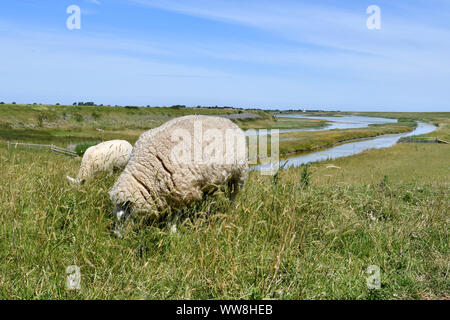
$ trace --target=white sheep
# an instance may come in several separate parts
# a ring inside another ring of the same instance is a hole
[[[124,140],[114,140],[110,141],[107,141],[88,148],[85,152],[83,156],[80,168],[76,179],[67,175],[68,180],[79,185],[92,178],[100,172],[107,172],[111,173],[114,169],[123,169],[126,165],[132,152],[132,145],[128,142]]]
[[[183,116],[169,121],[157,128],[148,131],[142,134],[136,143],[131,155],[129,162],[109,193],[112,201],[116,204],[114,213],[119,221],[130,215],[140,214],[151,215],[156,219],[168,208],[179,209],[192,202],[202,200],[205,195],[211,194],[223,185],[228,184],[233,199],[247,176],[248,165],[245,133],[229,119],[209,116]]]

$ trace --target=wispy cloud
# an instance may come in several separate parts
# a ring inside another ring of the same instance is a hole
[[[86,2],[98,5],[101,5],[101,2],[98,0],[85,0]]]
[[[364,5],[353,9],[347,9],[295,1],[241,1],[229,0],[225,1],[159,0],[129,0],[134,3],[179,13],[227,23],[232,23],[260,29],[288,40],[303,44],[312,45],[340,51],[347,55],[352,52],[358,55],[364,54],[400,62],[402,64],[409,62],[411,66],[422,66],[426,68],[434,68],[436,60],[440,62],[439,68],[450,68],[450,61],[445,57],[450,50],[450,30],[433,26],[423,19],[419,19],[415,16],[405,17],[393,15],[382,7],[383,27],[382,31],[368,31],[365,22],[367,18]],[[426,16],[427,12],[420,12]],[[446,4],[445,0],[442,5]]]

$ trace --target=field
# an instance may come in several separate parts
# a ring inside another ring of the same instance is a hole
[[[259,118],[253,119],[239,119],[235,121],[244,130],[252,128],[277,128],[281,129],[300,128],[318,128],[325,125],[325,121],[294,119],[277,119],[267,112],[260,110],[243,111],[239,109],[227,108],[191,108],[123,107],[85,106],[22,105],[0,105],[0,139],[9,141],[53,143],[63,147],[70,142],[98,141],[122,138],[134,143],[142,132],[154,128],[173,118],[188,115],[219,115],[223,116],[252,114]]]
[[[185,210],[190,214],[173,235],[163,226],[140,222],[130,227],[123,240],[113,236],[112,204],[107,193],[118,175],[102,176],[81,187],[75,187],[65,180],[65,174],[75,175],[81,161],[52,153],[7,148],[4,142],[13,138],[36,142],[76,140],[78,141],[124,137],[133,142],[155,114],[155,125],[192,110],[135,110],[122,109],[108,117],[96,109],[104,123],[92,123],[92,109],[75,110],[90,120],[57,123],[59,116],[51,121],[43,120],[40,127],[28,128],[28,116],[18,107],[16,116],[10,109],[0,106],[3,126],[0,146],[0,298],[7,299],[387,299],[450,299],[449,271],[450,263],[449,237],[450,145],[401,143],[389,149],[371,150],[352,157],[284,170],[274,177],[265,177],[256,172],[251,172],[243,190],[232,204],[223,193]],[[401,130],[411,130],[411,119],[439,123],[439,130],[432,134],[444,138],[449,136],[450,114],[388,114],[393,117],[405,117]],[[77,264],[81,270],[81,291],[66,291],[66,267]],[[381,268],[381,290],[371,290],[366,285],[367,269],[371,264]],[[276,122],[270,115],[260,112],[262,119],[244,121],[248,127],[261,127],[265,120],[268,127]],[[357,134],[345,132],[341,138],[360,137],[361,131]],[[364,134],[393,128],[368,128]],[[39,111],[34,112],[33,124],[39,125]],[[325,140],[310,146],[319,146],[331,141]],[[141,116],[148,116],[145,124],[139,120]],[[296,151],[305,147],[292,145]],[[220,111],[231,114],[237,110]],[[205,109],[204,113],[219,111]]]

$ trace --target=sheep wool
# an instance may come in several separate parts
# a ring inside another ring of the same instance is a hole
[[[206,195],[212,193],[225,184],[229,185],[233,189],[232,196],[237,192],[247,176],[248,168],[245,133],[229,119],[210,116],[185,116],[170,120],[161,126],[143,133],[136,143],[131,155],[129,162],[109,193],[112,201],[119,206],[126,207],[130,214],[136,213],[154,215],[156,219],[164,209],[169,207],[177,209],[192,202],[201,200]]]
[[[124,140],[110,140],[88,148],[83,156],[77,179],[70,178],[68,179],[77,183],[81,183],[92,178],[97,174],[101,172],[111,172],[115,169],[123,169],[126,165],[130,157],[133,148],[131,144]]]

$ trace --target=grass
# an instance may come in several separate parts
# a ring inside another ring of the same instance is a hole
[[[166,229],[149,226],[130,230],[122,240],[111,235],[113,226],[112,207],[107,194],[116,176],[102,176],[81,188],[75,188],[61,177],[77,172],[79,161],[44,152],[12,151],[0,147],[1,168],[0,217],[0,258],[0,297],[11,299],[141,299],[206,299],[215,298],[260,299],[265,298],[288,299],[356,299],[441,298],[448,295],[448,211],[448,183],[418,183],[413,180],[381,184],[377,177],[366,184],[330,183],[321,181],[318,169],[312,168],[311,186],[304,185],[302,167],[281,172],[277,184],[270,178],[251,173],[245,187],[233,206],[222,193],[194,209],[195,216],[183,222],[177,234],[170,234]],[[75,292],[65,290],[66,267],[74,264],[82,269],[82,290]],[[374,292],[366,288],[366,268],[374,263],[382,269],[382,290]],[[430,180],[441,172],[431,172]],[[379,169],[383,173],[384,162]]]
[[[342,184],[345,185],[359,185],[372,184],[382,180],[385,175],[389,176],[390,181],[396,184],[406,184],[410,183],[425,184],[448,183],[450,180],[450,168],[448,162],[450,158],[450,145],[423,143],[402,143],[387,149],[379,149],[371,150],[346,158],[341,158],[323,163],[311,165],[317,171],[313,180],[319,184],[332,185]],[[331,164],[339,168],[331,167],[327,168]]]
[[[308,119],[299,119],[291,118],[293,119],[271,117],[271,118],[251,120],[244,120],[246,121],[238,120],[234,121],[238,126],[244,130],[253,129],[292,129],[303,128],[308,129],[312,128],[317,129],[325,127],[327,125],[327,121],[322,120]]]
[[[99,143],[92,142],[90,143],[80,143],[75,146],[74,150],[76,154],[80,157],[82,157],[86,151],[86,150],[92,146],[94,146],[98,144]]]
[[[133,144],[144,131],[157,127],[171,118],[187,115],[197,114],[202,115],[226,115],[242,113],[241,109],[193,108],[120,107],[34,105],[14,105],[6,104],[0,106],[0,140],[6,141],[51,143],[63,147],[73,143],[94,142],[117,139],[124,139]],[[276,128],[280,129],[303,128],[319,128],[325,125],[327,121],[294,119],[278,119],[267,112],[260,110],[247,110],[259,116],[257,119],[235,120],[235,123],[244,129]]]
[[[144,130],[159,126],[171,118],[176,117],[195,114],[210,115],[223,115],[239,113],[240,110],[231,108],[222,109],[210,108],[172,108],[142,107],[118,107],[96,106],[65,106],[43,105],[12,105],[6,104],[0,106],[0,127],[10,129],[59,128],[67,131],[79,129],[86,130],[90,130],[101,129],[107,131],[119,131],[130,128]],[[263,118],[272,117],[263,111],[252,111]]]
[[[64,179],[65,175],[76,175],[81,161],[44,151],[10,150],[2,142],[0,151],[0,298],[9,299],[434,299],[449,298],[449,177],[448,163],[450,146],[442,144],[400,144],[388,149],[370,150],[355,156],[282,171],[274,178],[251,172],[243,190],[232,204],[223,193],[185,210],[192,214],[180,224],[177,234],[172,234],[164,227],[140,224],[128,230],[123,240],[113,236],[112,204],[107,193],[118,175],[102,175],[81,187],[75,187]],[[65,290],[66,269],[71,264],[81,268],[81,291]],[[368,265],[378,265],[381,269],[382,290],[369,290],[366,285]],[[448,134],[444,125],[441,133]]]

